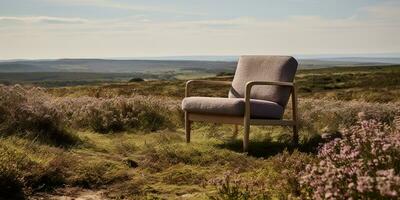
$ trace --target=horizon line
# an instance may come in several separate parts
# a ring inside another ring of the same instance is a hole
[[[201,61],[205,61],[209,59],[214,60],[218,58],[222,59],[223,58],[227,59],[232,60],[232,58],[237,58],[241,55],[168,55],[164,56],[139,56],[135,57],[135,56],[130,57],[126,56],[122,57],[69,57],[47,58],[16,58],[4,59],[0,58],[0,61],[4,62],[4,61],[8,62],[17,61],[26,61],[63,60],[71,59],[98,60],[176,60]],[[350,54],[301,54],[295,55],[284,54],[287,55],[292,56],[298,59],[322,59],[345,58],[400,58],[400,53],[352,53]],[[263,55],[261,54],[241,54],[244,55]],[[283,54],[274,54],[277,55],[285,55]],[[273,55],[272,53],[267,55]],[[195,58],[199,59],[201,60],[196,60]],[[219,61],[225,61],[224,59]]]

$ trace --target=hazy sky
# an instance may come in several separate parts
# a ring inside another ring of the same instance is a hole
[[[113,57],[170,56],[185,55],[229,55],[254,54],[353,54],[400,53],[400,0],[394,0],[0,0],[0,59],[32,58]]]

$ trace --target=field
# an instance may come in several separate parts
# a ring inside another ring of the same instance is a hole
[[[96,78],[89,84],[66,87],[40,81],[20,81],[22,85],[13,85],[19,81],[0,86],[0,199],[59,199],[63,197],[106,199],[345,199],[398,199],[400,190],[400,66],[366,66],[300,70],[296,77],[301,123],[299,147],[290,146],[291,132],[289,128],[273,127],[252,127],[249,153],[241,153],[242,134],[234,135],[232,126],[200,123],[194,123],[192,144],[186,144],[184,139],[183,118],[180,103],[184,95],[185,79],[196,77],[195,72],[180,74],[179,79],[127,82],[129,76],[109,82]],[[214,96],[227,96],[229,88],[217,87],[206,87],[196,91],[197,95]],[[213,80],[232,80],[230,73],[212,77],[204,75]]]

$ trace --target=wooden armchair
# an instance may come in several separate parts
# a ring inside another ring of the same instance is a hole
[[[238,130],[238,125],[244,125],[243,151],[248,152],[250,127],[252,125],[268,125],[293,126],[293,143],[296,145],[298,141],[297,99],[295,90],[294,77],[297,70],[298,63],[293,57],[285,56],[241,56],[239,60],[235,75],[233,81],[221,81],[191,80],[186,83],[185,99],[182,102],[182,108],[185,113],[185,123],[186,141],[190,143],[191,127],[191,123],[195,121],[229,124],[234,124],[236,134]],[[217,85],[230,85],[231,87],[228,98],[208,97],[191,97],[190,92],[197,83],[204,85],[210,84]],[[285,108],[290,96],[292,100],[292,119],[288,120],[282,119]]]

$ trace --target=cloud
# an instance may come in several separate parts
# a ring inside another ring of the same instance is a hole
[[[191,12],[184,11],[171,8],[153,6],[144,6],[136,5],[125,3],[118,2],[114,0],[43,0],[50,3],[60,3],[70,5],[91,6],[97,7],[110,8],[122,10],[133,11],[156,13],[167,13],[171,14],[190,15],[205,15],[205,13]]]
[[[400,2],[398,1],[387,1],[380,4],[372,6],[368,6],[361,9],[361,11],[366,13],[369,17],[377,19],[395,20],[399,21],[400,19]]]
[[[397,12],[392,11],[400,8],[398,4],[386,3],[367,7],[361,9],[351,17],[335,19],[316,16],[290,16],[284,19],[263,19],[251,17],[242,17],[226,19],[169,20],[165,19],[155,20],[149,20],[142,16],[107,20],[74,18],[64,18],[47,16],[15,17],[0,17],[0,22],[10,20],[17,22],[24,22],[23,26],[17,25],[5,28],[0,25],[0,54],[5,58],[20,58],[29,57],[33,58],[64,57],[118,57],[184,55],[213,55],[229,54],[233,55],[246,54],[319,54],[330,53],[335,54],[358,53],[381,53],[400,52],[400,23]],[[99,1],[97,0],[84,0],[88,1]],[[49,21],[61,23],[49,23]]]
[[[21,23],[38,23],[57,24],[80,24],[89,22],[89,20],[80,18],[65,18],[61,17],[41,16],[22,16],[24,17],[16,16],[0,16],[0,23],[2,22]]]

